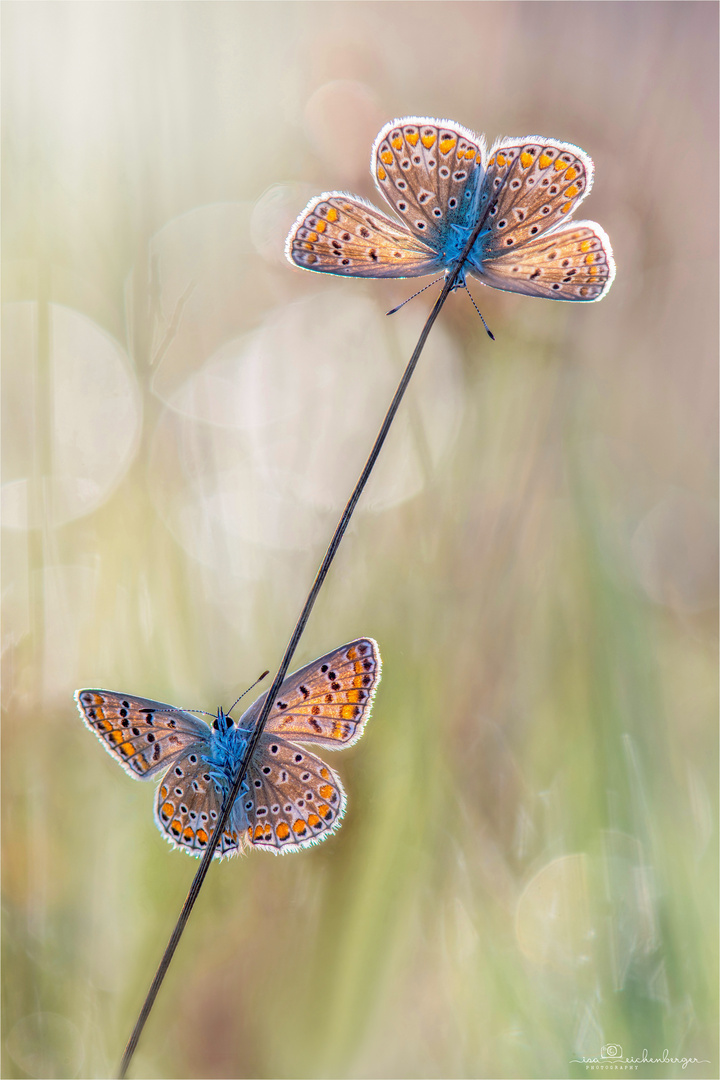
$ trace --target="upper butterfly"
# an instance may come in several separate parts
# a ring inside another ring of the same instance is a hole
[[[238,795],[214,853],[215,857],[231,856],[249,844],[277,853],[295,851],[323,839],[337,828],[345,810],[345,794],[339,777],[318,757],[296,743],[317,743],[332,751],[355,743],[364,730],[382,670],[378,646],[371,638],[357,639],[293,673],[284,681],[273,704]],[[166,839],[195,857],[203,854],[220,814],[224,797],[232,786],[267,694],[257,699],[236,723],[220,709],[212,727],[190,713],[159,702],[106,690],[82,689],[74,694],[83,720],[131,776],[145,780],[160,777],[154,819]]]
[[[571,144],[534,136],[498,140],[487,155],[485,140],[452,121],[407,116],[384,126],[372,148],[371,169],[378,187],[402,221],[393,221],[364,199],[341,192],[327,192],[313,199],[296,221],[286,240],[286,256],[301,268],[340,275],[366,277],[416,277],[451,269],[480,221],[481,229],[455,284],[463,286],[466,271],[492,287],[540,297],[571,301],[596,301],[606,294],[614,280],[615,266],[608,236],[596,222],[568,220],[593,186],[593,161],[583,150]]]

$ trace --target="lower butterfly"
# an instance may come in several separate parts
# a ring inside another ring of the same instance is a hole
[[[339,777],[317,756],[298,744],[313,743],[333,751],[353,744],[361,737],[381,674],[381,659],[376,641],[363,637],[338,648],[289,676],[282,684],[214,854],[220,859],[252,846],[278,853],[296,851],[322,840],[339,826],[347,800]],[[194,856],[200,856],[207,847],[221,811],[223,798],[233,783],[267,694],[257,699],[236,723],[220,709],[211,726],[190,713],[153,700],[99,689],[81,689],[74,695],[83,719],[115,759],[137,780],[160,779],[155,806],[155,823],[169,842]]]
[[[487,154],[485,139],[452,121],[410,116],[388,123],[379,133],[372,148],[371,169],[377,187],[399,218],[395,221],[362,198],[342,192],[327,192],[312,199],[290,230],[286,244],[286,257],[298,267],[342,276],[405,278],[447,272],[457,261],[476,227],[481,226],[455,284],[463,286],[467,272],[489,286],[538,297],[570,301],[598,301],[608,293],[616,271],[610,242],[604,230],[594,221],[571,221],[571,216],[592,189],[594,162],[579,146],[538,136],[499,139]]]

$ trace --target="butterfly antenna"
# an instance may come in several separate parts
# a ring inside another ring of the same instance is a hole
[[[265,670],[255,681],[252,685],[247,688],[237,699],[228,711],[226,715],[230,716],[230,714],[244,696],[257,685],[269,674],[269,670]]]
[[[441,275],[413,294],[396,307],[386,313],[388,316],[397,312],[406,304],[439,281],[443,279],[444,275]]]
[[[487,325],[485,320],[469,290],[466,284],[464,284],[465,291],[467,292],[476,311],[480,318],[487,333],[491,340],[495,341],[495,337]]]

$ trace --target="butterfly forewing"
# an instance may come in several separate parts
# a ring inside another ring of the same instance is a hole
[[[501,289],[559,300],[582,301],[595,301],[601,299],[611,286],[616,271],[609,239],[598,224],[588,221],[572,222],[546,233],[501,257],[484,262],[482,272],[473,271],[481,281]]]
[[[458,124],[421,117],[410,117],[384,126],[376,139],[371,156],[371,169],[379,189],[402,220],[416,236],[426,241],[434,250],[442,252],[448,240],[452,238],[452,225],[464,225],[474,218],[478,190],[482,181],[485,145],[483,140]]]
[[[371,710],[375,690],[381,676],[381,661],[377,643],[368,637],[348,643],[292,674],[283,684],[270,712],[265,730],[293,740],[316,743],[335,750],[359,740]],[[238,722],[240,727],[252,727],[265,699],[263,694]]]
[[[339,778],[319,757],[305,749],[267,732],[262,736],[247,775],[248,790],[238,798],[232,821],[245,826],[247,843],[279,853],[294,851],[322,840],[338,827],[345,810],[345,795]]]
[[[222,787],[214,780],[206,759],[200,751],[208,747],[199,746],[184,757],[176,761],[167,772],[158,788],[155,809],[155,820],[161,831],[172,844],[195,856],[201,856],[206,848],[219,818],[222,806]],[[240,851],[245,841],[244,830],[238,830],[231,817],[215,850],[214,857],[221,858]]]
[[[81,716],[89,728],[94,731],[105,747],[130,775],[138,779],[150,779],[184,753],[190,746],[207,739],[209,725],[186,712],[156,701],[100,689],[81,689],[74,694]]]
[[[496,258],[548,231],[560,222],[567,220],[588,193],[592,185],[593,164],[589,156],[576,146],[532,136],[524,140],[506,139],[495,144],[490,153],[485,181],[480,198],[478,213],[486,218],[481,242],[483,262]]]
[[[290,261],[303,268],[338,275],[376,278],[421,276],[439,268],[441,264],[435,251],[415,238],[403,227],[389,218],[371,204],[356,197],[335,192],[324,194],[312,200],[297,220],[287,238],[286,254]]]

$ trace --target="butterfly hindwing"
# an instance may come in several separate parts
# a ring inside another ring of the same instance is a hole
[[[155,809],[155,820],[162,833],[175,846],[194,856],[202,856],[219,818],[222,806],[222,787],[216,782],[206,759],[199,751],[206,747],[198,747],[182,758],[174,762],[158,786]],[[221,858],[234,854],[241,850],[245,842],[243,831],[236,828],[231,815],[214,853],[214,857]]]
[[[591,189],[593,180],[593,164],[591,158],[579,148],[567,143],[553,142],[534,135],[524,139],[502,139],[492,147],[478,208],[479,216],[486,215],[481,246],[483,263],[506,254],[512,249],[519,248],[569,218]]]
[[[421,241],[416,239],[400,224],[393,221],[371,204],[357,197],[335,192],[321,195],[311,201],[295,223],[286,240],[286,255],[291,262],[303,268],[343,276],[378,278],[387,277],[396,278],[422,276],[441,268],[437,253]]]
[[[294,851],[322,840],[339,826],[345,809],[345,794],[339,778],[320,758],[306,749],[266,731],[261,737],[258,748],[247,774],[248,789],[238,797],[232,820],[237,821],[242,813],[246,829],[246,839],[250,844],[278,853]]]
[[[442,252],[449,240],[454,240],[452,226],[466,224],[475,219],[477,193],[483,177],[485,142],[460,125],[451,122],[419,117],[409,117],[386,125],[377,136],[371,155],[371,170],[378,187],[400,218],[415,236],[426,241],[435,251]]]
[[[355,743],[360,737],[370,713],[376,687],[381,675],[381,660],[377,643],[369,638],[361,638],[346,644],[294,673],[282,684],[279,694],[271,709],[265,729],[266,733],[275,733],[288,739],[319,744],[333,750]],[[238,722],[240,727],[252,727],[265,699],[263,694]]]
[[[189,713],[157,701],[100,689],[82,689],[75,692],[75,699],[84,722],[96,734],[110,754],[136,779],[150,779],[184,753],[191,745],[207,738],[209,725]]]

